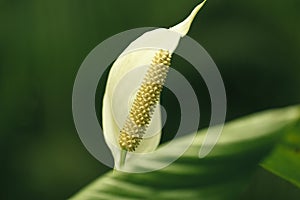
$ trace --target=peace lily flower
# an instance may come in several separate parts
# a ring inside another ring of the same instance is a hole
[[[181,37],[184,37],[188,32],[194,18],[206,1],[201,2],[184,21],[168,29],[163,28],[159,28],[145,33],[130,44],[122,53],[114,63],[110,71],[103,100],[103,130],[105,140],[111,151],[115,160],[115,168],[118,168],[129,161],[131,156],[137,153],[145,153],[154,151],[158,146],[161,136],[161,120],[160,107],[158,105],[161,93],[171,61],[171,56],[178,44]],[[147,66],[146,70],[141,71],[141,66]],[[127,74],[133,74],[128,81]]]

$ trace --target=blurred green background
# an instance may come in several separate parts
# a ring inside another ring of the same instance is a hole
[[[0,199],[66,199],[88,183],[108,170],[90,155],[81,143],[75,129],[72,118],[71,101],[73,82],[82,61],[93,48],[108,37],[125,30],[140,27],[169,27],[182,20],[199,1],[195,0],[153,0],[143,1],[89,0],[83,1],[61,0],[0,0],[0,142],[0,158],[1,186]],[[195,19],[189,35],[205,47],[218,66],[224,80],[228,99],[228,120],[260,110],[299,103],[300,99],[299,87],[300,83],[300,25],[300,1],[296,0],[234,1],[208,0],[207,4]],[[203,119],[202,128],[206,125],[209,115],[209,99],[201,101]],[[205,86],[199,82],[200,95]]]

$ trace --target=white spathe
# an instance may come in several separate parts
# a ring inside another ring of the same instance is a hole
[[[147,69],[151,62],[156,52],[160,49],[168,50],[172,54],[177,46],[181,37],[186,35],[194,18],[205,2],[200,3],[185,20],[177,25],[169,29],[159,28],[145,33],[130,44],[115,61],[109,73],[103,100],[103,108],[102,112],[103,122],[103,131],[105,140],[111,151],[115,160],[115,165],[120,162],[120,155],[121,151],[118,142],[120,132],[131,107],[131,103],[137,90],[141,84]],[[154,151],[158,146],[161,136],[161,120],[160,107],[157,105],[153,116],[142,141],[134,153],[129,152],[126,158],[126,162],[130,157],[136,153],[144,153]]]

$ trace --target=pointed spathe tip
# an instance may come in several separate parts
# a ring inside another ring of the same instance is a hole
[[[203,2],[196,6],[189,16],[183,21],[180,23],[170,28],[170,30],[171,30],[178,33],[182,36],[185,36],[187,34],[194,19],[197,14],[206,2],[208,0],[204,0]]]

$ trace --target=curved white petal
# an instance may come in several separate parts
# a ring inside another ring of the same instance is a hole
[[[180,34],[182,35],[180,36],[185,36],[188,32],[193,21],[195,17],[199,11],[203,6],[205,4],[206,0],[204,0],[204,1],[194,8],[194,9],[188,17],[182,22],[170,28],[170,30],[177,32]]]
[[[193,19],[204,3],[204,2],[197,6],[189,17],[181,23],[169,29],[160,28],[145,33],[130,44],[117,59],[113,65],[110,71],[107,82],[103,102],[103,109],[102,113],[103,119],[103,127],[104,137],[115,159],[115,163],[119,163],[120,155],[121,151],[118,142],[118,137],[127,116],[128,116],[132,100],[135,96],[135,93],[141,84],[147,69],[149,66],[156,52],[161,49],[167,50],[171,53],[173,53],[177,46],[181,37],[187,33]],[[135,153],[150,152],[155,150],[159,143],[161,135],[161,120],[160,107],[157,106],[149,126],[141,143],[136,150]],[[133,153],[129,153],[126,159],[129,159]]]

